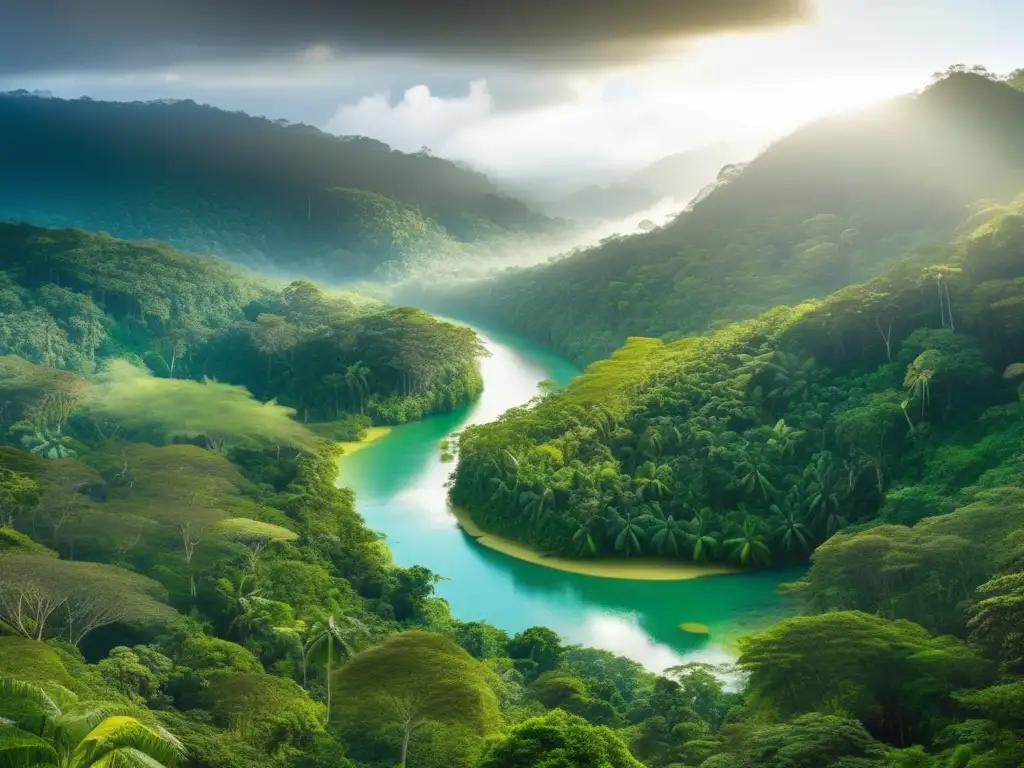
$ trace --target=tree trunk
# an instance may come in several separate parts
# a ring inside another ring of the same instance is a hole
[[[907,422],[911,433],[914,431],[914,426],[907,413],[906,408],[900,407],[903,413]]]
[[[402,746],[401,757],[401,764],[402,768],[406,768],[407,762],[408,747],[412,730],[412,723],[410,719],[405,724]]]
[[[948,283],[944,284],[946,301],[946,305],[947,313],[949,321],[950,329],[955,330],[952,313],[951,302],[948,287]]]
[[[327,723],[330,723],[331,709],[331,698],[332,694],[331,687],[331,672],[333,653],[333,635],[328,634],[328,651],[326,669],[326,691],[327,695],[326,708],[327,706],[326,719]]]

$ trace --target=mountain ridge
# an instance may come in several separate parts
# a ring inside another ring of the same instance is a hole
[[[405,154],[369,137],[337,137],[312,127],[222,110],[191,101],[115,102],[55,99],[22,91],[0,96],[0,160],[6,172],[0,187],[0,218],[107,231],[119,237],[160,239],[193,252],[221,255],[269,271],[311,271],[335,281],[370,277],[380,267],[402,271],[419,259],[416,241],[421,241],[442,260],[456,261],[480,246],[504,238],[549,230],[559,224],[506,195],[486,176],[424,153]],[[378,196],[385,212],[354,222],[361,210],[336,192],[347,188]]]
[[[823,295],[877,275],[908,249],[946,239],[965,216],[965,207],[984,199],[1009,199],[1024,185],[1024,150],[1018,138],[1024,128],[1024,92],[976,74],[954,73],[918,94],[900,97],[871,108],[819,120],[772,144],[754,160],[723,175],[675,220],[651,232],[620,237],[546,265],[508,271],[486,281],[406,292],[405,298],[428,307],[441,303],[474,319],[527,335],[585,363],[604,357],[630,336],[651,336],[668,340],[750,317],[773,306]]]

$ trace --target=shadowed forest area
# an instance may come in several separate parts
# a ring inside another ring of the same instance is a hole
[[[487,177],[425,153],[405,154],[366,137],[335,137],[308,126],[224,111],[190,101],[123,103],[56,99],[15,92],[0,95],[0,163],[5,168],[0,188],[0,219],[102,231],[124,238],[156,238],[193,253],[218,255],[278,274],[309,274],[334,283],[369,278],[388,281],[427,266],[435,273],[508,237],[540,233],[560,226],[500,191]]]

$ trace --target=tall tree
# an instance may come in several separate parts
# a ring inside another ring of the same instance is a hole
[[[353,656],[359,636],[367,637],[367,629],[358,621],[345,615],[338,619],[331,613],[324,622],[316,624],[311,630],[303,655],[304,685],[305,683],[305,671],[310,664],[323,664],[326,690],[326,720],[330,720],[332,697],[332,680],[335,670],[336,659]]]
[[[411,736],[428,723],[457,724],[483,736],[496,727],[499,715],[496,696],[488,685],[484,666],[451,641],[439,635],[420,631],[411,631],[392,636],[381,644],[356,655],[338,672],[338,682],[344,698],[338,705],[347,721],[374,727],[389,722],[398,725],[401,735],[400,762],[403,767],[407,764]]]

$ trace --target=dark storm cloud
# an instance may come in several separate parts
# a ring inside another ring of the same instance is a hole
[[[346,53],[410,54],[460,59],[504,59],[541,64],[602,62],[640,57],[668,41],[728,31],[743,31],[806,20],[811,0],[501,0],[199,0],[0,0],[0,73],[96,69],[117,69],[293,55],[312,45],[328,45]]]

